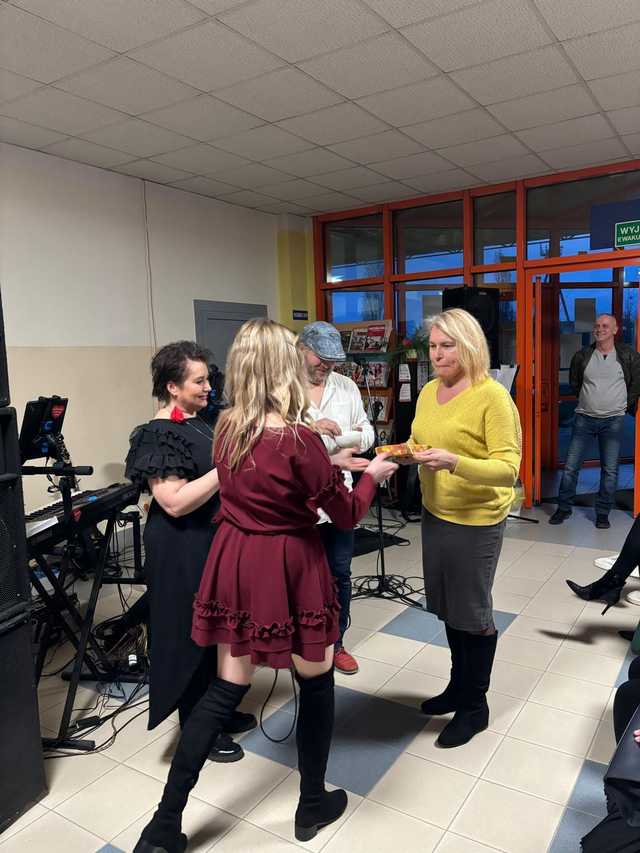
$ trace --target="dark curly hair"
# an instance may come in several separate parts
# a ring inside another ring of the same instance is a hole
[[[169,394],[167,388],[168,383],[173,382],[179,385],[185,381],[187,374],[187,364],[188,360],[202,362],[209,366],[212,359],[210,351],[193,341],[179,341],[165,345],[154,354],[151,363],[151,368],[153,387],[152,393],[161,403],[165,404],[169,402]]]

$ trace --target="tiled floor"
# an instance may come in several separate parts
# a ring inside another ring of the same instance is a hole
[[[616,630],[637,625],[640,609],[623,603],[601,618],[598,604],[585,604],[570,594],[564,578],[587,582],[599,576],[592,559],[618,550],[632,520],[622,513],[612,513],[613,531],[595,531],[587,510],[577,510],[571,522],[554,529],[545,523],[551,508],[545,506],[539,526],[510,521],[495,584],[496,621],[501,631],[489,698],[492,715],[489,729],[463,748],[443,751],[434,745],[444,720],[423,718],[416,709],[421,700],[445,687],[450,660],[441,624],[431,615],[391,602],[372,599],[354,601],[349,639],[362,667],[356,676],[337,675],[336,728],[327,781],[351,792],[346,816],[307,845],[297,845],[291,831],[298,781],[293,737],[277,745],[257,730],[244,736],[245,760],[230,766],[210,764],[203,771],[184,817],[192,851],[283,853],[301,848],[329,853],[485,853],[578,853],[580,837],[603,816],[602,773],[613,749],[612,708],[614,689],[626,673],[628,647]],[[175,719],[148,733],[145,715],[134,719],[137,709],[127,713],[133,721],[103,753],[47,761],[50,794],[0,837],[0,853],[130,851],[159,796],[177,733]],[[283,672],[266,708],[264,726],[273,739],[283,737],[292,729],[294,705],[289,676]],[[411,539],[408,547],[387,549],[387,571],[420,576],[419,532],[416,525],[402,531]],[[54,729],[61,710],[64,686],[58,679],[47,679],[40,689],[43,728]],[[270,691],[272,673],[259,671],[244,707],[258,711]],[[375,571],[375,554],[355,559],[354,575]],[[117,612],[117,598],[112,595],[99,602],[102,616]],[[85,687],[81,702],[92,705],[95,695]]]

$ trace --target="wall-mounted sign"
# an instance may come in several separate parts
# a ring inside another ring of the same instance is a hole
[[[308,310],[302,310],[292,309],[292,320],[308,320]]]
[[[621,248],[627,246],[640,244],[640,220],[630,220],[632,221],[620,222],[615,223],[615,248]]]

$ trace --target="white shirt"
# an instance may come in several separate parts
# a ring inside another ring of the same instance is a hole
[[[318,406],[311,403],[309,413],[312,419],[316,421],[327,418],[337,423],[340,427],[343,434],[361,427],[360,451],[364,451],[370,448],[374,441],[374,432],[365,412],[361,394],[359,388],[351,379],[333,371],[327,377],[321,401]],[[332,436],[322,435],[321,437],[330,454],[337,452],[339,449]],[[351,472],[343,470],[343,475],[347,488],[351,491],[353,480]],[[328,516],[320,509],[319,516],[321,521],[329,521]]]

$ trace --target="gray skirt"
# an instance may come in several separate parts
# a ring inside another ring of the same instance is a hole
[[[422,546],[424,579],[427,610],[457,630],[479,633],[493,626],[493,605],[491,592],[504,535],[506,520],[491,526],[475,526],[452,523],[436,517],[423,507],[422,514]]]

